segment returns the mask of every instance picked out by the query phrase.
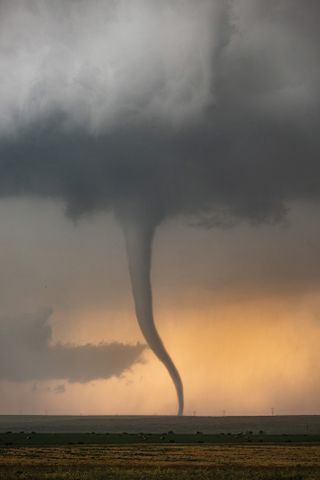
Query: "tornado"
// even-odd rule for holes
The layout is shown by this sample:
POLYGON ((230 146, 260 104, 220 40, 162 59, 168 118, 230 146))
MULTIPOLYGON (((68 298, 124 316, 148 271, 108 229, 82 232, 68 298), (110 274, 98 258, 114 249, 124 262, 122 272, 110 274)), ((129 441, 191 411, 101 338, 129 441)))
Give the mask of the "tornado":
POLYGON ((153 219, 145 215, 131 215, 121 216, 121 222, 124 234, 132 292, 134 301, 136 316, 142 333, 149 347, 163 364, 166 368, 174 384, 177 396, 178 404, 178 415, 182 416, 184 407, 183 384, 179 373, 164 345, 159 335, 154 321, 153 310, 151 278, 150 278, 152 254, 152 246, 156 225, 153 219))

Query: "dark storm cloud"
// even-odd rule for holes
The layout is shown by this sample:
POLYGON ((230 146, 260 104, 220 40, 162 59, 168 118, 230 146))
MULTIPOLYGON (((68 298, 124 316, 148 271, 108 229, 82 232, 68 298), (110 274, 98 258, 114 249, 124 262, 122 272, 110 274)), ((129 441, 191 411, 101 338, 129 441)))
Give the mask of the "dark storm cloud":
MULTIPOLYGON (((281 219, 290 205, 319 201, 320 104, 319 32, 320 11, 318 2, 291 0, 146 0, 56 0, 3 0, 0 6, 0 196, 29 196, 47 197, 64 201, 69 215, 75 217, 98 210, 113 210, 121 223, 125 236, 131 283, 137 319, 145 339, 152 350, 165 365, 176 387, 180 415, 183 411, 183 385, 178 371, 167 352, 155 327, 150 276, 152 245, 155 228, 164 218, 179 215, 191 217, 192 222, 209 226, 234 223, 245 219, 254 223, 281 219)), ((73 369, 72 359, 76 354, 81 360, 82 347, 69 348, 56 346, 57 360, 68 365, 68 379, 79 378, 79 368, 73 369)), ((102 351, 102 347, 95 347, 94 352, 102 351)))
MULTIPOLYGON (((51 345, 52 331, 48 321, 52 311, 43 311, 37 315, 16 319, 1 320, 0 353, 0 380, 20 381, 63 379, 72 382, 84 383, 97 379, 105 379, 115 376, 119 376, 139 361, 145 347, 141 344, 133 345, 127 345, 116 343, 93 345, 89 344, 80 346, 59 344, 51 345)), ((58 385, 55 389, 55 393, 62 393, 65 389, 64 385, 58 385)))
POLYGON ((318 184, 320 140, 319 71, 319 32, 320 11, 318 2, 245 0, 223 1, 93 1, 44 2, 30 1, 1 2, 0 79, 0 192, 2 196, 29 194, 64 199, 70 214, 77 215, 97 209, 121 209, 121 205, 140 197, 157 223, 163 216, 191 214, 203 224, 247 218, 256 221, 282 217, 289 201, 318 200, 320 191, 318 184))

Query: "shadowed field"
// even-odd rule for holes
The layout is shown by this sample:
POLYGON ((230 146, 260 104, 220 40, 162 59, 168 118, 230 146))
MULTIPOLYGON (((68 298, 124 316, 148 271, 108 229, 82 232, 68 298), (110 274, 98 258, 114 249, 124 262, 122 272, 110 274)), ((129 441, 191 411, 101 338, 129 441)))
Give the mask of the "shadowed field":
POLYGON ((319 417, 251 417, 207 418, 187 417, 180 419, 173 417, 12 417, 0 418, 0 480, 155 480, 320 480, 320 446, 319 417))
POLYGON ((191 434, 200 431, 207 434, 236 433, 250 431, 257 433, 261 430, 268 434, 288 434, 292 435, 299 434, 309 434, 320 435, 320 416, 316 415, 278 416, 237 416, 215 417, 185 416, 181 417, 173 416, 67 416, 41 415, 0 415, 0 432, 5 432, 9 430, 13 432, 28 431, 35 431, 39 433, 64 433, 68 432, 77 433, 89 432, 102 433, 108 432, 113 433, 120 433, 124 432, 133 433, 143 432, 148 433, 160 433, 170 431, 181 434, 191 434))

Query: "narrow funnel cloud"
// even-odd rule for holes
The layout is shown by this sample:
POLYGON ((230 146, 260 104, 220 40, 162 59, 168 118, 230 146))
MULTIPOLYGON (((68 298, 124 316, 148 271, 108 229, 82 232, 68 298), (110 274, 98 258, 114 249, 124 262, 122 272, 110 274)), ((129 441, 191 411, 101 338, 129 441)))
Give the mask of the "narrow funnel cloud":
POLYGON ((184 406, 183 387, 180 375, 172 360, 164 346, 156 328, 153 315, 152 296, 152 290, 150 276, 151 265, 152 245, 153 238, 156 226, 153 219, 143 215, 138 215, 133 218, 130 216, 122 217, 121 220, 125 238, 129 269, 137 319, 143 335, 149 346, 154 353, 165 366, 172 379, 176 390, 178 401, 178 415, 182 415, 184 406))

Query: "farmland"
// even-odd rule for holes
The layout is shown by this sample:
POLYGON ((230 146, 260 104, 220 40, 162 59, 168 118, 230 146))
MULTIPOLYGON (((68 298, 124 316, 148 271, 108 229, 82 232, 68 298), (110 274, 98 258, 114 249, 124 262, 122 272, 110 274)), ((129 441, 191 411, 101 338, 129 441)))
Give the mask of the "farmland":
POLYGON ((237 445, 137 445, 84 445, 40 447, 6 447, 1 449, 0 462, 0 480, 8 480, 20 478, 29 479, 49 479, 53 480, 72 479, 92 480, 113 479, 144 479, 151 478, 164 480, 173 478, 198 479, 266 479, 270 480, 285 479, 313 479, 320 478, 320 445, 237 445))
MULTIPOLYGON (((153 428, 156 432, 100 432, 92 431, 86 432, 68 431, 65 420, 49 418, 26 419, 13 417, 11 423, 11 430, 4 431, 0 428, 0 480, 81 480, 172 480, 178 478, 184 480, 311 480, 320 479, 320 433, 299 433, 300 426, 308 424, 316 431, 317 421, 313 425, 311 420, 291 418, 291 433, 275 433, 276 427, 269 420, 270 433, 258 429, 264 423, 251 418, 245 420, 255 426, 254 431, 246 431, 234 433, 226 432, 215 433, 186 431, 179 433, 179 419, 160 418, 151 417, 144 423, 134 419, 133 425, 145 426, 149 422, 155 422, 159 425, 153 428), (158 433, 157 430, 168 425, 168 421, 175 422, 175 427, 178 432, 171 430, 158 433), (55 423, 57 432, 53 433, 41 431, 48 427, 49 421, 55 423), (16 430, 28 426, 30 430, 16 430)), ((115 418, 110 417, 109 422, 115 421, 122 427, 126 424, 128 430, 133 430, 132 423, 125 421, 125 417, 115 418)), ((213 429, 214 419, 207 422, 208 430, 213 429)), ((180 425, 180 430, 186 430, 187 418, 180 425)), ((93 417, 91 426, 99 421, 98 417, 93 417)), ((9 427, 8 417, 1 427, 9 427)), ((237 420, 227 419, 226 423, 230 425, 237 420)), ((73 419, 74 430, 77 430, 77 420, 73 419)), ((90 418, 86 417, 88 428, 90 418)))
POLYGON ((133 433, 143 432, 148 433, 159 433, 173 431, 178 434, 191 434, 200 431, 206 434, 235 434, 248 431, 255 433, 262 431, 268 434, 288 434, 292 435, 299 434, 320 434, 320 415, 281 416, 280 415, 270 416, 188 416, 179 417, 175 416, 122 416, 118 415, 106 416, 66 416, 44 415, 0 415, 0 434, 8 431, 17 432, 24 431, 29 432, 34 431, 38 433, 63 433, 67 432, 78 433, 88 432, 103 433, 120 433, 124 432, 133 433))

